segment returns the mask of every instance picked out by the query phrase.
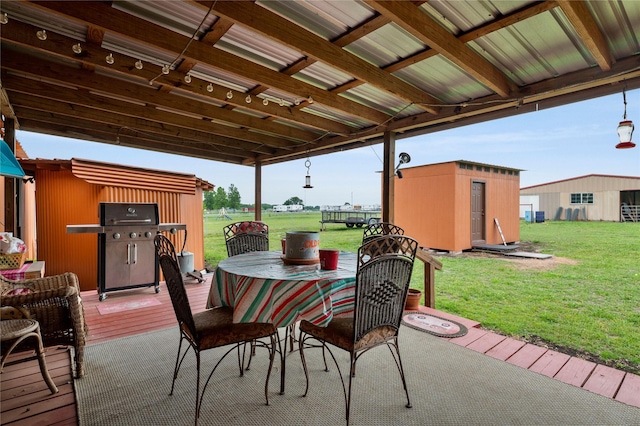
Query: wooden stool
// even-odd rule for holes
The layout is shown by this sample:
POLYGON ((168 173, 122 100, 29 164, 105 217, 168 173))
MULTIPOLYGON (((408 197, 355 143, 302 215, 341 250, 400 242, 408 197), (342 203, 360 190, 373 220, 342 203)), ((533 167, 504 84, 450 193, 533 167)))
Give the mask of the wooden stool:
POLYGON ((37 341, 37 346, 36 351, 42 376, 53 394, 59 392, 49 373, 46 364, 39 323, 37 321, 29 319, 16 319, 14 320, 6 320, 0 321, 0 337, 2 344, 2 358, 0 368, 0 372, 5 364, 7 358, 12 351, 23 341, 33 336, 37 341), (6 351, 5 347, 5 342, 10 342, 14 341, 6 351))

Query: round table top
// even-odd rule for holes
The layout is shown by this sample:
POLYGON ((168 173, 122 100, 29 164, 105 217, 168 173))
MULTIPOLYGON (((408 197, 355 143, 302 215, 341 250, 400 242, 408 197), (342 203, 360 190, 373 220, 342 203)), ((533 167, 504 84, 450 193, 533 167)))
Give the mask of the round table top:
POLYGON ((26 319, 14 319, 12 320, 4 320, 0 321, 1 341, 4 341, 16 339, 28 333, 32 332, 36 330, 38 326, 38 322, 36 320, 26 319))
POLYGON ((218 267, 225 272, 231 274, 261 279, 303 279, 303 280, 328 278, 337 279, 353 278, 357 270, 357 253, 340 251, 337 270, 321 270, 319 264, 303 265, 284 264, 281 251, 258 251, 229 257, 219 262, 218 267))

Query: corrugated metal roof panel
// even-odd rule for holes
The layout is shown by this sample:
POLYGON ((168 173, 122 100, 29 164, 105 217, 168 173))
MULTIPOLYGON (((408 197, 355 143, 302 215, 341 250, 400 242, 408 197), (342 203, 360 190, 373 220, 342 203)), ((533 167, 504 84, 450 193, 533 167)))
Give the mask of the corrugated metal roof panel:
POLYGON ((419 108, 410 106, 406 101, 402 100, 387 92, 379 89, 369 84, 362 84, 344 93, 343 96, 360 103, 383 110, 387 115, 400 117, 421 112, 419 108))
POLYGON ((607 43, 615 58, 621 58, 640 53, 640 1, 624 2, 602 1, 587 1, 587 6, 607 39, 607 43))
POLYGON ((321 62, 316 62, 293 75, 293 77, 318 87, 325 89, 330 89, 353 80, 352 76, 326 64, 321 62))
POLYGON ((441 55, 437 55, 396 72, 394 74, 435 97, 445 104, 451 104, 466 101, 473 98, 486 96, 491 94, 492 92, 476 80, 472 78, 458 67, 441 55))
POLYGON ((356 27, 362 22, 373 16, 373 11, 363 3, 326 0, 312 1, 257 1, 256 3, 292 21, 325 39, 331 40, 341 35, 350 28, 356 27))
POLYGON ((346 50, 363 59, 380 67, 390 64, 424 49, 424 44, 393 23, 388 24, 352 43, 345 47, 346 50))
POLYGON ((71 159, 72 173, 77 177, 95 185, 114 187, 132 188, 137 189, 191 194, 195 193, 196 177, 192 175, 173 173, 164 171, 139 168, 79 159, 71 159))

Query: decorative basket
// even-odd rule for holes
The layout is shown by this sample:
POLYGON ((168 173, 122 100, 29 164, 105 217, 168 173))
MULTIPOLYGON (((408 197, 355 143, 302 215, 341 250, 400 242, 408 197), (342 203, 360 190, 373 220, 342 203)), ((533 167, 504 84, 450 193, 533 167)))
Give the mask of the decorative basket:
POLYGON ((17 269, 21 267, 24 263, 26 258, 26 253, 13 253, 11 254, 0 254, 0 270, 11 269, 17 269))

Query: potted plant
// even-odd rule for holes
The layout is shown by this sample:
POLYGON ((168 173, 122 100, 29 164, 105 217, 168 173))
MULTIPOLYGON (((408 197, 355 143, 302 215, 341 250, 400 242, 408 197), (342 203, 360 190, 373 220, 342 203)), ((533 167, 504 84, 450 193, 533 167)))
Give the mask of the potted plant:
POLYGON ((405 305, 405 310, 413 311, 417 311, 419 308, 422 292, 421 290, 417 289, 409 288, 405 305))

